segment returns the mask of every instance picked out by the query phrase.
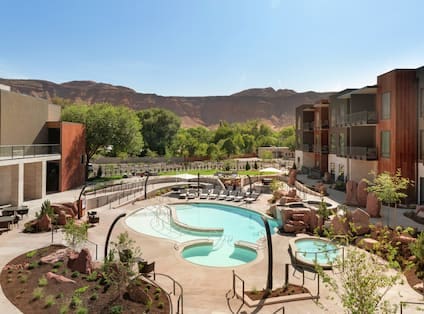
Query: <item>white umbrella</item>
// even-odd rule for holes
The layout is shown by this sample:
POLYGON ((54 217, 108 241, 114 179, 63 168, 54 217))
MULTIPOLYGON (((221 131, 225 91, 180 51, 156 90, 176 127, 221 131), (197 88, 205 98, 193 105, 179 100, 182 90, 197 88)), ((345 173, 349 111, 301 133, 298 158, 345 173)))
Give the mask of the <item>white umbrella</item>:
POLYGON ((282 173, 282 171, 278 169, 271 167, 267 167, 269 168, 264 168, 260 170, 260 172, 264 172, 277 173, 282 173))
POLYGON ((176 178, 185 179, 183 180, 188 180, 192 179, 197 178, 197 175, 194 175, 186 173, 181 173, 183 174, 179 174, 175 175, 176 178))

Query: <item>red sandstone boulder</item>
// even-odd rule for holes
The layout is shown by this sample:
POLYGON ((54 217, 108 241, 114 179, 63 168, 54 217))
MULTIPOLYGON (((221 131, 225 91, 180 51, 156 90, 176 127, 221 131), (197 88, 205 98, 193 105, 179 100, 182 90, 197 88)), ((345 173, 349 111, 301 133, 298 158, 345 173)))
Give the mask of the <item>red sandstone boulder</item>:
POLYGON ((152 301, 150 297, 144 290, 142 286, 137 286, 136 284, 132 283, 127 287, 127 290, 129 298, 129 299, 135 302, 145 304, 152 303, 152 301))
POLYGON ((296 189, 290 189, 287 193, 287 194, 286 196, 291 198, 295 198, 296 196, 296 189))
POLYGON ((366 181, 365 180, 361 180, 358 185, 357 188, 357 198, 358 206, 362 207, 366 207, 368 193, 366 189, 367 189, 368 185, 366 181))
POLYGON ((54 264, 59 261, 64 261, 67 256, 69 255, 70 251, 68 248, 63 248, 65 249, 60 249, 46 256, 41 257, 40 261, 43 263, 48 264, 54 264))
POLYGON ((82 249, 80 253, 74 253, 69 256, 68 265, 69 268, 73 271, 77 271, 81 273, 88 274, 90 274, 93 268, 92 260, 91 255, 88 249, 84 248, 85 249, 82 249))
POLYGON ((46 214, 43 215, 37 219, 36 228, 38 231, 43 232, 50 231, 52 227, 51 220, 51 218, 46 214))
POLYGON ((370 226, 369 228, 370 220, 369 222, 370 217, 368 213, 363 210, 359 208, 356 208, 351 214, 351 222, 352 222, 355 229, 356 230, 353 230, 356 235, 363 235, 369 232, 370 230, 370 226))
POLYGON ((58 275, 51 272, 49 272, 46 274, 46 278, 50 280, 54 280, 58 283, 71 283, 75 284, 76 282, 73 280, 68 278, 61 275, 58 275))
POLYGON ((339 235, 347 235, 349 230, 349 225, 346 217, 340 217, 336 215, 331 219, 330 224, 330 229, 333 230, 334 234, 339 235))
POLYGON ((72 208, 72 207, 64 205, 65 204, 52 204, 51 206, 56 214, 59 214, 61 210, 62 211, 66 213, 65 214, 70 216, 74 218, 76 216, 72 208))
POLYGON ((306 214, 300 213, 295 213, 292 215, 292 219, 296 221, 302 220, 303 221, 304 221, 305 215, 306 214))
POLYGON ((288 185, 290 186, 294 186, 297 178, 297 173, 296 169, 291 169, 289 172, 288 181, 288 185))
POLYGON ((381 217, 380 213, 381 207, 381 202, 379 201, 374 193, 368 193, 367 197, 366 210, 369 215, 373 218, 377 217, 381 217))
POLYGON ((345 203, 348 205, 352 206, 356 206, 358 205, 357 196, 357 184, 355 181, 351 180, 349 180, 346 184, 346 190, 345 203))

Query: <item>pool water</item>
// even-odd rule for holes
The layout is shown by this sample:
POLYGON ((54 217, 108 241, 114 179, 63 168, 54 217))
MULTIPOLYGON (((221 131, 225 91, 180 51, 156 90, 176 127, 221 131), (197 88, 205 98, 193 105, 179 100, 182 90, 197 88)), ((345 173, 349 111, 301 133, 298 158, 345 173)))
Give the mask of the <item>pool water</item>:
MULTIPOLYGON (((223 228, 223 233, 193 232, 173 225, 171 221, 169 210, 163 206, 149 206, 133 214, 126 219, 127 225, 136 231, 153 236, 172 240, 178 243, 202 239, 214 239, 213 245, 204 244, 185 248, 182 253, 183 258, 197 264, 209 266, 237 266, 254 260, 258 254, 254 250, 233 245, 238 241, 243 241, 255 244, 265 236, 265 228, 260 214, 249 210, 234 206, 210 203, 192 204, 176 204, 171 206, 175 208, 177 217, 180 222, 191 226, 205 228, 223 228)), ((274 228, 278 226, 277 220, 269 219, 271 233, 274 233, 274 228)))
POLYGON ((337 246, 330 242, 320 240, 312 239, 300 239, 295 241, 295 245, 297 250, 297 255, 313 263, 316 261, 319 264, 329 264, 334 262, 338 256, 339 256, 340 252, 337 246))

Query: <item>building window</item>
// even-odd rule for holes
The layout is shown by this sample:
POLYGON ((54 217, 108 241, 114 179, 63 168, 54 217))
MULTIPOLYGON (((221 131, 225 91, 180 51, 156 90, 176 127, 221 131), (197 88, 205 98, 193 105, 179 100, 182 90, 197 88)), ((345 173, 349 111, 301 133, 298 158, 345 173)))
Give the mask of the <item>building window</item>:
POLYGON ((344 156, 345 156, 345 142, 344 133, 340 133, 339 136, 339 155, 344 156))
POLYGON ((390 92, 386 92, 382 94, 382 115, 381 119, 384 120, 390 119, 391 113, 391 105, 390 92))
POLYGON ((330 163, 330 173, 333 174, 335 173, 335 163, 330 163))
POLYGON ((390 131, 382 131, 381 134, 381 156, 385 158, 390 158, 390 131))

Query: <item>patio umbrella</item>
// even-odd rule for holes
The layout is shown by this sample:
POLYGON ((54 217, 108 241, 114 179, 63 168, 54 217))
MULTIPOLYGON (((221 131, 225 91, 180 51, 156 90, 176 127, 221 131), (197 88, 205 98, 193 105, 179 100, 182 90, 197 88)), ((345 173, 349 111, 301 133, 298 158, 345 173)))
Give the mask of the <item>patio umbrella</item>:
POLYGON ((264 172, 277 173, 282 173, 282 171, 278 169, 272 167, 268 167, 268 168, 261 169, 260 172, 264 172))
POLYGON ((174 176, 177 178, 179 178, 184 180, 188 180, 193 179, 198 177, 195 175, 190 174, 186 173, 181 173, 183 174, 178 174, 174 176))

